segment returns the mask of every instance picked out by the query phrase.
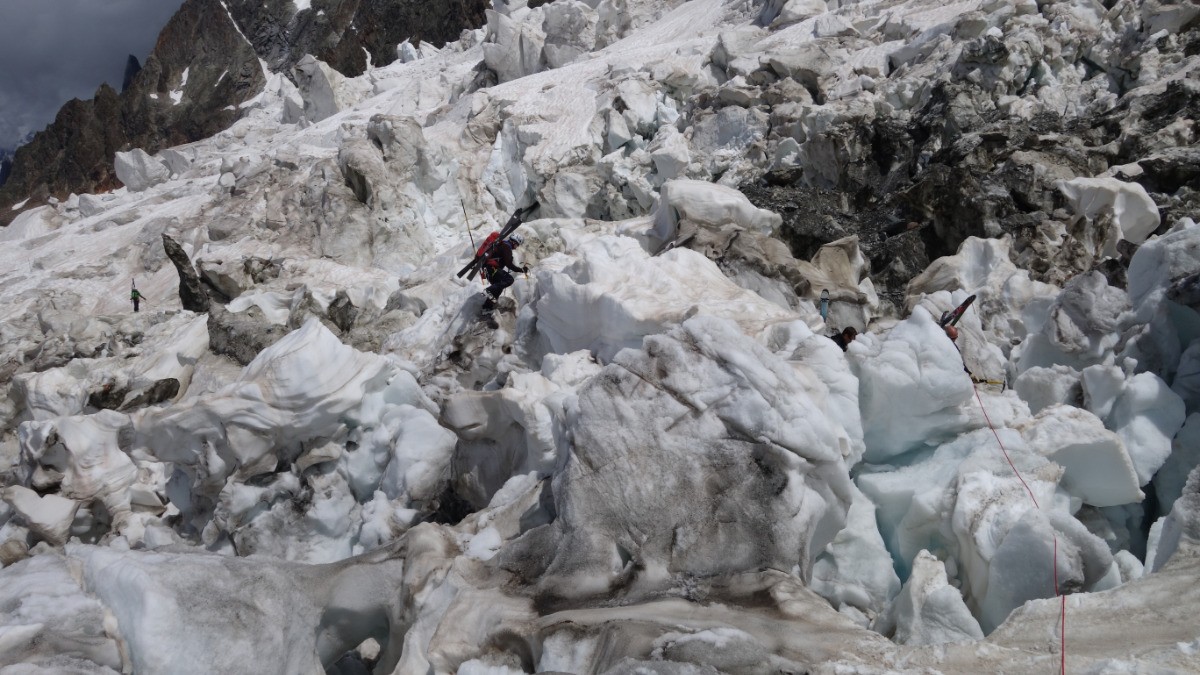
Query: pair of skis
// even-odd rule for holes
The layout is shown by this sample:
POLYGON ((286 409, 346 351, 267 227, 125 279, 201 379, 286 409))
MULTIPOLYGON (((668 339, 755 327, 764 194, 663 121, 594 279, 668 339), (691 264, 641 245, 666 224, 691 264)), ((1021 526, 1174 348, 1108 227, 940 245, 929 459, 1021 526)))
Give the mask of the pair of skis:
POLYGON ((473 280, 478 273, 489 256, 496 243, 503 241, 509 236, 540 206, 535 202, 530 205, 517 210, 499 232, 493 243, 481 251, 458 272, 456 276, 460 278, 466 275, 469 280, 473 280))
MULTIPOLYGON (((944 312, 939 320, 939 325, 943 328, 956 325, 966 311, 976 298, 976 295, 972 294, 964 302, 954 309, 944 312)), ((987 385, 1000 386, 1002 394, 1007 388, 1007 381, 1003 380, 984 378, 975 376, 969 369, 964 362, 964 369, 970 377, 972 381, 975 385, 987 385)), ((956 349, 959 347, 955 344, 956 349)))
MULTIPOLYGON (((956 325, 966 311, 976 298, 976 295, 972 294, 960 305, 954 309, 944 312, 939 320, 939 326, 943 327, 956 325)), ((827 321, 829 308, 830 296, 828 290, 823 290, 820 296, 820 314, 823 321, 827 321)))
POLYGON ((972 294, 960 305, 955 309, 944 312, 939 321, 940 327, 952 326, 956 325, 972 302, 976 299, 976 295, 972 294))

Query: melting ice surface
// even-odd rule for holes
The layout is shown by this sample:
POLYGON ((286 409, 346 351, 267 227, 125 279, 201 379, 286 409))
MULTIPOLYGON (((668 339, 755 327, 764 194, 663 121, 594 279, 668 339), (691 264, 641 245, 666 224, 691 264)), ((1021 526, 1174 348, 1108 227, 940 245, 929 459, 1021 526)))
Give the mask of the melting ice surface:
POLYGON ((401 45, 397 63, 348 79, 313 58, 299 63, 294 80, 275 75, 231 129, 189 146, 117 155, 123 188, 25 212, 0 233, 1 454, 7 470, 0 509, 0 659, 36 672, 392 672, 396 673, 1037 672, 1059 667, 1059 591, 1067 595, 1069 665, 1078 672, 1197 672, 1200 424, 1198 410, 1200 232, 1187 218, 1160 228, 1159 204, 1126 174, 1063 176, 1055 188, 1097 260, 1137 244, 1121 288, 1096 271, 1048 284, 1015 263, 1012 238, 970 238, 912 279, 899 302, 882 302, 857 239, 836 240, 800 261, 780 241, 781 216, 752 204, 736 187, 773 167, 802 167, 817 185, 839 158, 821 141, 834 126, 921 108, 938 74, 990 54, 968 78, 984 105, 1019 119, 1117 105, 1107 76, 1132 40, 1143 70, 1123 97, 1150 96, 1194 73, 1196 58, 1169 56, 1195 8, 1161 3, 880 2, 558 1, 536 8, 498 2, 483 27, 444 47, 401 45), (534 266, 501 304, 495 331, 477 320, 481 288, 453 276, 480 238, 533 198, 542 205, 517 256, 534 266), (178 271, 163 251, 163 234, 179 242, 215 303, 206 315, 180 309, 178 271), (843 354, 813 302, 830 289, 836 322, 864 330, 843 354), (975 293, 956 346, 935 319, 975 293), (137 315, 126 304, 132 278, 147 300, 137 315))

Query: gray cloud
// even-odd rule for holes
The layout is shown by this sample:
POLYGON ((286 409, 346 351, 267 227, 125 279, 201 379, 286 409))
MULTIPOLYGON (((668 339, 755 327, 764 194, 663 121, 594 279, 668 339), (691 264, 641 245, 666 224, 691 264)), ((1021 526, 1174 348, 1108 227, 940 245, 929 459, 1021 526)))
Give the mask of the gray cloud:
POLYGON ((40 130, 50 123, 63 103, 73 98, 90 99, 104 81, 118 90, 122 82, 127 56, 133 53, 141 62, 148 56, 160 31, 183 0, 1 0, 0 5, 0 147, 10 147, 31 131, 40 130))

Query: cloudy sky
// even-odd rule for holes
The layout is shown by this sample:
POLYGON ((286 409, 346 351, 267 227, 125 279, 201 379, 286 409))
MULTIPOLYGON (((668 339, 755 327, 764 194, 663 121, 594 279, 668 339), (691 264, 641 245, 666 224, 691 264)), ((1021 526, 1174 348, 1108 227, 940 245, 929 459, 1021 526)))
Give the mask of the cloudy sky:
POLYGON ((143 62, 153 46, 159 32, 183 0, 0 0, 0 148, 10 147, 29 132, 39 130, 51 122, 61 105, 72 98, 90 99, 103 81, 120 90, 127 57, 131 53, 143 62))

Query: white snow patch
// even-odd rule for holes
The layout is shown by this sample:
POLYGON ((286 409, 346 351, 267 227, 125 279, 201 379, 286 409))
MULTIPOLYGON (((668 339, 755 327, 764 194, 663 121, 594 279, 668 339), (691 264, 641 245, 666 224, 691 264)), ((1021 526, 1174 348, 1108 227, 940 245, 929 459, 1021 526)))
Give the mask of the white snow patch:
POLYGON ((1105 213, 1112 216, 1112 227, 1104 244, 1103 254, 1107 256, 1117 255, 1116 244, 1120 238, 1140 245, 1160 224, 1160 216, 1158 208, 1143 186, 1137 183, 1125 182, 1112 178, 1075 178, 1068 181, 1059 181, 1056 186, 1066 197, 1072 208, 1078 216, 1092 221, 1105 213))
POLYGON ((181 81, 178 88, 171 91, 169 95, 173 105, 177 105, 181 102, 188 78, 190 69, 188 66, 183 72, 181 77, 181 81))
POLYGON ((608 361, 624 347, 640 347, 642 338, 695 315, 724 316, 738 322, 748 335, 758 335, 772 325, 800 318, 733 284, 713 262, 695 252, 681 247, 652 258, 631 238, 606 236, 580 244, 575 259, 559 256, 546 262, 538 272, 536 297, 537 327, 554 352, 564 354, 588 348, 602 361, 608 361))
POLYGON ((231 23, 240 36, 250 45, 253 47, 253 43, 248 39, 232 15, 225 1, 226 0, 220 0, 220 3, 231 23))
MULTIPOLYGON (((1007 243, 970 244, 920 278, 909 299, 923 307, 891 330, 890 318, 876 323, 843 355, 792 312, 770 306, 754 293, 730 286, 722 270, 695 252, 681 249, 655 258, 645 253, 652 219, 645 217, 619 225, 584 219, 593 208, 623 209, 622 203, 593 202, 593 194, 612 186, 637 213, 648 213, 663 195, 662 179, 670 175, 688 176, 713 158, 673 126, 686 115, 687 91, 711 86, 715 77, 708 62, 721 29, 748 35, 752 55, 729 54, 751 70, 821 33, 858 31, 861 37, 828 45, 832 71, 820 73, 821 85, 838 104, 810 105, 793 120, 809 138, 818 138, 827 125, 841 123, 838 105, 877 110, 925 100, 919 68, 940 66, 940 54, 968 34, 1005 38, 1015 25, 1037 33, 1038 6, 1027 0, 1014 6, 1019 18, 1008 22, 1009 5, 971 3, 943 6, 929 0, 908 0, 885 6, 871 0, 836 7, 837 15, 775 32, 731 23, 732 4, 706 0, 662 6, 653 2, 569 2, 577 12, 597 14, 617 43, 563 60, 560 72, 541 72, 462 96, 471 69, 482 59, 482 29, 439 51, 414 50, 420 60, 376 69, 369 78, 349 78, 347 102, 322 122, 280 125, 287 93, 282 84, 251 101, 241 122, 216 137, 193 144, 186 179, 80 201, 79 215, 49 207, 11 225, 0 237, 18 244, 0 247, 0 315, 4 334, 24 316, 34 317, 48 334, 62 334, 90 349, 99 343, 80 339, 122 325, 106 335, 146 334, 129 366, 117 369, 102 357, 88 363, 89 374, 80 374, 80 362, 13 380, 23 391, 26 439, 49 438, 51 426, 77 460, 66 466, 64 489, 84 497, 125 482, 129 460, 138 463, 138 481, 127 490, 141 509, 155 504, 167 481, 157 451, 187 454, 174 469, 197 472, 195 487, 220 504, 221 515, 205 536, 241 537, 263 555, 303 560, 330 560, 389 543, 428 514, 422 501, 437 500, 450 453, 466 438, 502 445, 518 458, 504 470, 530 471, 513 484, 528 488, 553 474, 573 432, 581 388, 598 386, 602 370, 586 347, 605 357, 624 346, 635 348, 614 360, 631 367, 651 360, 640 337, 674 331, 696 313, 733 319, 740 341, 725 340, 725 332, 691 330, 681 343, 705 350, 704 368, 681 368, 661 376, 653 370, 638 371, 645 379, 624 378, 628 390, 658 397, 656 405, 671 417, 656 427, 660 436, 650 443, 629 443, 635 451, 666 445, 682 460, 651 489, 662 489, 694 466, 697 449, 711 442, 717 421, 737 433, 730 441, 764 445, 785 428, 775 415, 797 427, 784 436, 799 438, 801 430, 828 426, 816 443, 791 443, 787 446, 822 448, 842 455, 848 467, 863 453, 863 428, 867 431, 874 473, 865 470, 859 480, 879 508, 855 500, 843 529, 835 531, 836 517, 814 542, 833 541, 812 575, 846 609, 841 618, 823 607, 801 605, 817 623, 833 617, 853 645, 863 633, 850 633, 844 616, 863 625, 894 590, 885 563, 888 552, 897 556, 897 569, 915 568, 903 593, 909 642, 977 637, 964 608, 986 612, 989 629, 1012 608, 1046 590, 1051 533, 1059 533, 1061 573, 1078 592, 1069 601, 1074 612, 1090 602, 1093 609, 1076 615, 1094 627, 1112 627, 1109 600, 1082 592, 1112 584, 1115 570, 1122 581, 1137 576, 1138 565, 1125 550, 1115 554, 1116 567, 1091 548, 1096 544, 1069 515, 1083 501, 1111 503, 1116 512, 1137 495, 1129 464, 1144 475, 1180 472, 1194 462, 1194 427, 1176 433, 1185 412, 1195 413, 1193 391, 1178 389, 1183 405, 1167 393, 1166 382, 1176 389, 1185 370, 1178 355, 1194 337, 1194 310, 1167 291, 1195 270, 1196 249, 1185 231, 1143 243, 1129 272, 1132 307, 1147 325, 1147 340, 1163 344, 1162 354, 1145 355, 1148 347, 1131 342, 1127 353, 1117 353, 1126 324, 1095 326, 1087 306, 1108 303, 1118 317, 1117 298, 1084 287, 1082 302, 1050 304, 1058 290, 1034 282, 1009 262, 1007 243), (177 277, 158 252, 163 230, 178 236, 190 255, 228 254, 230 265, 270 247, 270 259, 292 259, 279 280, 262 282, 229 305, 232 310, 258 305, 272 322, 286 323, 291 289, 308 288, 312 314, 327 312, 332 295, 343 288, 366 317, 384 305, 355 291, 364 277, 387 276, 393 291, 398 278, 408 307, 419 308, 420 322, 398 333, 419 346, 383 357, 362 354, 350 359, 340 341, 311 328, 263 356, 272 366, 259 363, 242 375, 229 365, 211 366, 205 349, 193 352, 187 337, 156 338, 143 322, 160 311, 177 312, 177 277), (491 367, 500 375, 481 391, 467 391, 453 366, 435 374, 430 369, 457 339, 476 340, 469 303, 479 288, 450 280, 466 247, 459 196, 483 231, 505 218, 513 202, 536 195, 548 207, 548 196, 559 200, 559 212, 577 217, 571 222, 546 219, 525 228, 540 235, 521 254, 537 268, 514 288, 518 310, 514 350, 501 356, 492 343, 472 355, 485 380, 491 367), (938 314, 956 293, 980 292, 958 344, 969 360, 981 350, 1003 355, 1034 331, 1042 342, 1011 349, 1032 354, 1027 367, 1015 370, 1018 391, 1038 411, 1079 401, 1109 426, 1050 412, 1037 421, 1014 395, 981 392, 998 432, 1048 513, 1036 515, 983 422, 953 347, 922 313, 938 314), (91 375, 135 371, 152 378, 194 371, 198 373, 183 401, 126 415, 139 434, 157 438, 110 464, 111 433, 93 427, 124 413, 78 416, 75 409, 86 404, 91 375), (333 160, 348 143, 363 142, 371 117, 413 115, 421 132, 388 147, 386 161, 393 174, 377 185, 395 197, 375 204, 372 217, 389 225, 372 230, 335 198, 323 203, 346 182, 335 162, 314 172, 317 163, 333 160), (360 263, 312 262, 305 231, 333 229, 339 238, 363 227, 371 251, 344 249, 362 257, 360 263), (314 494, 311 507, 296 519, 282 495, 300 489, 300 474, 272 477, 271 485, 244 481, 242 474, 278 472, 279 448, 257 455, 267 442, 304 454, 294 460, 314 494), (256 154, 280 182, 256 195, 252 161, 229 173, 251 199, 209 194, 228 155, 256 154), (408 227, 423 231, 432 245, 429 253, 396 263, 394 231, 408 227), (153 311, 129 317, 128 279, 136 275, 153 311), (606 140, 620 154, 599 161, 614 168, 601 186, 583 170, 595 165, 606 140), (1162 382, 1128 377, 1122 362, 1128 355, 1138 360, 1137 369, 1163 367, 1162 382), (540 375, 536 365, 553 333, 560 349, 586 348, 566 356, 545 355, 540 375), (443 387, 451 394, 436 405, 420 399, 416 377, 431 391, 443 387), (768 360, 742 342, 764 345, 783 362, 761 371, 768 360), (447 432, 441 415, 460 412, 469 424, 447 432), (322 197, 322 209, 296 208, 299 194, 322 197), (614 91, 628 97, 628 117, 612 109, 614 91), (727 386, 730 372, 761 386, 727 386), (234 249, 231 241, 259 241, 266 236, 272 243, 234 249), (644 247, 625 247, 632 239, 611 236, 614 230, 633 235, 644 247), (219 226, 231 231, 226 240, 205 237, 219 226), (873 95, 858 75, 868 75, 882 93, 873 95), (657 393, 648 381, 681 395, 681 400, 657 393), (691 428, 690 442, 675 448, 682 428, 691 428), (980 8, 993 12, 982 19, 966 12, 980 8), (938 558, 915 560, 923 548, 938 558), (258 230, 264 222, 274 230, 270 235, 258 230), (978 27, 988 21, 1000 21, 999 27, 978 27), (281 167, 298 165, 293 176, 281 167), (353 380, 338 388, 341 376, 353 380), (907 61, 904 71, 889 71, 907 61)), ((678 597, 659 603, 659 607, 678 603, 680 614, 656 614, 637 606, 609 623, 634 620, 668 627, 643 639, 661 649, 664 658, 704 655, 688 663, 714 664, 732 654, 770 655, 782 641, 803 640, 785 618, 711 621, 718 613, 743 611, 735 599, 699 608, 678 597)), ((432 638, 436 626, 458 644, 482 644, 485 630, 466 625, 477 618, 490 629, 521 613, 470 584, 462 575, 434 573, 428 586, 414 589, 412 641, 402 673, 438 669, 419 660, 446 645, 432 638), (442 623, 444 609, 459 602, 453 621, 442 623)), ((159 649, 181 654, 173 642, 182 638, 209 639, 216 645, 233 644, 216 631, 202 638, 178 629, 180 614, 147 605, 152 616, 136 617, 126 597, 174 598, 149 585, 155 554, 129 552, 127 560, 95 555, 92 577, 110 562, 125 573, 119 593, 109 578, 96 585, 122 619, 122 638, 136 650, 159 649)), ((1030 672, 1043 654, 1057 614, 1041 608, 1056 603, 1035 600, 1021 606, 1022 616, 1004 626, 1036 636, 1010 650, 1011 640, 963 654, 979 672, 1030 672), (1036 658, 1021 651, 1036 642, 1036 658)), ((514 540, 521 530, 506 521, 500 509, 523 498, 505 482, 495 501, 454 534, 456 544, 470 543, 466 555, 487 560, 514 540)), ((563 667, 541 669, 584 672, 593 666, 597 648, 594 634, 571 638, 574 629, 550 635, 563 667)), ((497 9, 519 25, 531 42, 508 45, 526 49, 552 24, 543 8, 529 9, 519 0, 497 9)), ((1195 606, 1191 586, 1149 576, 1141 582, 1162 584, 1157 593, 1146 594, 1166 612, 1184 612, 1195 606), (1158 597, 1177 597, 1176 590, 1185 595, 1184 607, 1163 606, 1158 597)), ((739 207, 725 212, 706 208, 724 204, 723 199, 700 203, 690 197, 680 202, 689 220, 711 215, 760 232, 774 227, 754 227, 755 214, 739 207)), ((1156 654, 1127 662, 1144 669, 1166 648, 1172 653, 1195 654, 1194 635, 1170 633, 1171 626, 1192 624, 1172 620, 1160 637, 1157 623, 1152 629, 1156 654)), ((1164 535, 1161 524, 1151 538, 1149 558, 1192 555, 1175 545, 1178 527, 1195 521, 1181 510, 1164 535)), ((44 531, 56 537, 66 518, 55 519, 52 506, 18 491, 11 496, 44 531)), ((1092 54, 1103 61, 1111 52, 1105 40, 1127 16, 1106 18, 1082 5, 1070 10, 1094 17, 1101 35, 1092 54)), ((311 627, 280 655, 269 649, 238 652, 239 658, 281 659, 289 654, 307 658, 311 627)), ((603 422, 612 431, 590 430, 600 442, 620 437, 627 396, 613 394, 613 414, 603 422)), ((1097 220, 1121 210, 1119 222, 1150 211, 1146 203, 1126 195, 1127 203, 1098 206, 1097 220)), ((29 534, 6 503, 0 510, 0 545, 29 534)), ((445 558, 410 549, 414 570, 436 570, 463 553, 450 544, 445 558)), ((409 543, 418 549, 446 534, 449 528, 428 523, 410 532, 409 543)), ((509 669, 472 652, 464 652, 460 671, 503 672, 509 669)), ((621 498, 646 487, 614 466, 611 495, 621 498)), ((173 542, 169 528, 149 522, 157 517, 143 512, 146 546, 173 542)), ((35 634, 31 626, 51 626, 57 616, 43 612, 0 638, 17 640, 35 634)), ((951 650, 907 650, 913 669, 946 666, 935 659, 951 650)), ((1144 54, 1142 79, 1152 82, 1169 65, 1154 52, 1144 54)), ((211 562, 184 575, 209 589, 221 566, 211 562)), ((787 21, 820 11, 819 3, 793 0, 787 21)), ((1107 654, 1121 652, 1082 631, 1079 639, 1107 654)), ((36 563, 2 571, 5 589, 36 563)), ((246 585, 236 582, 213 595, 222 599, 246 593, 246 585)), ((1134 217, 1125 235, 1136 239, 1149 221, 1134 217)), ((734 528, 742 513, 720 513, 720 527, 734 528)), ((1045 61, 1046 77, 1071 75, 1052 61, 1045 61)), ((186 488, 172 515, 191 514, 186 488)), ((1075 91, 1072 84, 1039 84, 1042 92, 1075 91)), ((846 480, 845 466, 811 481, 846 480)), ((484 466, 493 467, 500 453, 475 451, 484 466)), ((711 559, 726 563, 737 547, 723 547, 711 559)), ((189 333, 203 334, 204 319, 189 318, 189 333)), ((881 647, 856 653, 885 655, 890 645, 871 635, 881 647)), ((682 349, 667 340, 649 338, 656 349, 682 349)), ((55 462, 55 446, 30 444, 55 462)), ((572 617, 586 633, 589 608, 572 617)), ((212 549, 233 552, 227 540, 211 539, 212 549)), ((132 534, 116 539, 116 547, 139 544, 132 534)), ((789 464, 770 468, 795 477, 799 469, 789 464)), ((884 670, 899 666, 886 662, 855 665, 884 670)), ((1125 595, 1125 603, 1143 593, 1130 583, 1125 595)), ((529 503, 522 502, 509 520, 521 520, 529 503)), ((281 581, 311 571, 296 565, 281 581)), ((999 106, 1018 109, 1033 102, 1023 99, 999 106)), ((546 66, 536 52, 523 65, 546 66)), ((1070 24, 1054 29, 1069 43, 1070 24)), ((296 0, 297 11, 311 8, 311 0, 296 0)), ((691 318, 693 328, 718 319, 691 318)), ((644 461, 645 452, 630 452, 631 461, 644 461)), ((1062 4, 1042 4, 1056 12, 1068 11, 1062 4)), ((732 499, 722 503, 732 509, 746 504, 732 499)), ((485 338, 503 344, 504 332, 485 338)), ((313 664, 291 663, 296 673, 313 664)), ((829 669, 842 667, 835 652, 829 669)), ((286 598, 267 596, 265 601, 285 603, 286 598)), ((1078 208, 1085 217, 1090 209, 1081 200, 1078 208)), ((739 577, 759 584, 755 573, 739 577)), ((592 404, 608 400, 593 393, 592 404)), ((735 662, 728 672, 747 668, 735 662)), ((1161 496, 1165 481, 1155 480, 1161 496)), ((189 652, 211 655, 219 650, 189 652)))
POLYGON ((494 527, 488 527, 476 534, 471 540, 467 548, 467 555, 481 560, 489 560, 495 555, 503 542, 500 534, 494 527))

